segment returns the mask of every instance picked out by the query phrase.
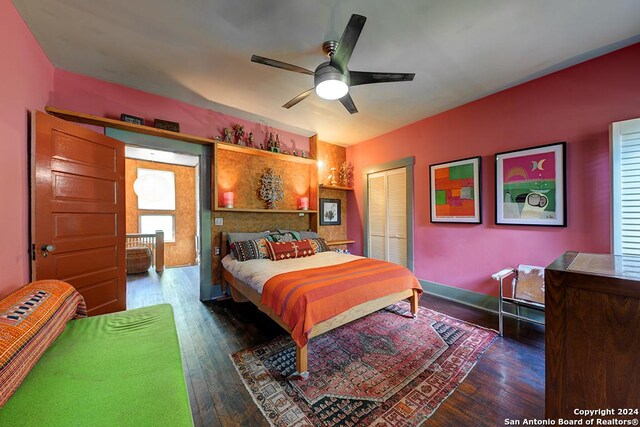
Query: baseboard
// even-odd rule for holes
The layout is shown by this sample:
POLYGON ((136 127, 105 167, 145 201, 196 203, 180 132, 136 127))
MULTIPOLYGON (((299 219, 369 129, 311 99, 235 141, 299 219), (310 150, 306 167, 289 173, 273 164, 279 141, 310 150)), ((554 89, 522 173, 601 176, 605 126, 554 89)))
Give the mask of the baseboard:
MULTIPOLYGON (((425 293, 432 295, 494 314, 498 315, 498 298, 496 297, 475 292, 442 284, 423 280, 419 281, 425 293)), ((544 321, 544 313, 521 306, 521 314, 539 321, 544 321)), ((516 313, 515 307, 510 304, 505 304, 505 311, 516 313)))

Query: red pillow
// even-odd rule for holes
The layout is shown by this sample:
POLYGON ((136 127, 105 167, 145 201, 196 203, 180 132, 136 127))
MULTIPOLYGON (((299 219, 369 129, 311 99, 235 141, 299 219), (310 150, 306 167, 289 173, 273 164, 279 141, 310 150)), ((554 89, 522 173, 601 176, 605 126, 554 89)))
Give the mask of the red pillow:
POLYGON ((314 255, 315 253, 309 241, 307 240, 301 240, 303 241, 280 242, 268 242, 269 255, 271 260, 276 261, 287 259, 298 258, 314 255))

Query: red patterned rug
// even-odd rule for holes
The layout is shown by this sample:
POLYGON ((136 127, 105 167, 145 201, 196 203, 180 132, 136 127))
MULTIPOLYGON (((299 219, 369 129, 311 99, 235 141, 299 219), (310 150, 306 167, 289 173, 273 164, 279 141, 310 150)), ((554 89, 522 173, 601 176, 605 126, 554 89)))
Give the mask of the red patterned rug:
POLYGON ((456 389, 497 335, 494 331, 476 326, 422 307, 416 320, 408 316, 409 304, 400 302, 309 341, 309 380, 294 380, 287 377, 295 372, 295 346, 288 336, 231 355, 234 364, 245 386, 271 425, 277 426, 416 426, 428 419, 443 401, 456 389))

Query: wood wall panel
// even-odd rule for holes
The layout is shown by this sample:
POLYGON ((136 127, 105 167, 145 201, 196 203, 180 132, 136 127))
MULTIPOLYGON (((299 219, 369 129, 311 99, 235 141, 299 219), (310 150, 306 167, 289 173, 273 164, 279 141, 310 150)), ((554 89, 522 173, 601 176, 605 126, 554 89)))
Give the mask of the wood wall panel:
MULTIPOLYGON (((235 194, 234 207, 239 208, 261 209, 266 207, 266 203, 257 195, 260 187, 260 178, 268 168, 272 168, 283 179, 284 198, 279 205, 279 209, 297 209, 299 197, 310 197, 310 192, 311 174, 314 169, 313 165, 297 163, 271 158, 224 150, 217 150, 217 168, 218 206, 223 206, 223 193, 232 190, 235 194)), ((310 209, 315 209, 314 202, 310 200, 310 209)))
POLYGON ((138 233, 138 217, 139 213, 158 214, 168 214, 175 215, 176 238, 174 242, 165 242, 165 265, 169 267, 195 264, 196 258, 195 244, 196 226, 196 206, 195 171, 194 167, 175 165, 130 159, 126 159, 125 169, 126 173, 126 227, 127 233, 138 233), (133 184, 137 176, 137 168, 153 169, 174 172, 175 176, 176 196, 176 211, 156 210, 137 210, 137 197, 133 189, 133 184))

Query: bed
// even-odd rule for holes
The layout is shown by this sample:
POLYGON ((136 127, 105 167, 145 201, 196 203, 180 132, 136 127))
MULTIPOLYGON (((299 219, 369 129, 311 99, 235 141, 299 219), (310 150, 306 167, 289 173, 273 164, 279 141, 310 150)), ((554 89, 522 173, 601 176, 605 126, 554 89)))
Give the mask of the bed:
MULTIPOLYGON (((251 302, 276 322, 291 335, 296 347, 296 376, 308 378, 308 340, 402 300, 409 299, 411 314, 416 317, 418 310, 418 302, 422 290, 417 280, 407 269, 393 264, 361 257, 333 252, 322 252, 309 257, 276 261, 261 259, 239 262, 228 254, 228 233, 222 233, 222 261, 223 291, 228 285, 235 302, 251 302), (351 300, 359 302, 346 307, 341 300, 333 300, 331 307, 331 315, 319 317, 317 322, 308 322, 308 318, 303 319, 301 329, 290 319, 285 305, 279 310, 280 304, 285 298, 274 303, 263 292, 268 281, 271 288, 275 284, 302 289, 304 286, 296 284, 305 279, 307 284, 313 281, 321 286, 330 281, 334 283, 338 276, 346 278, 349 282, 366 281, 369 286, 366 293, 361 291, 354 292, 351 300), (401 273, 404 277, 404 289, 398 290, 386 285, 393 282, 394 276, 388 272, 401 273)), ((308 316, 311 305, 302 309, 308 311, 301 316, 308 316)))

